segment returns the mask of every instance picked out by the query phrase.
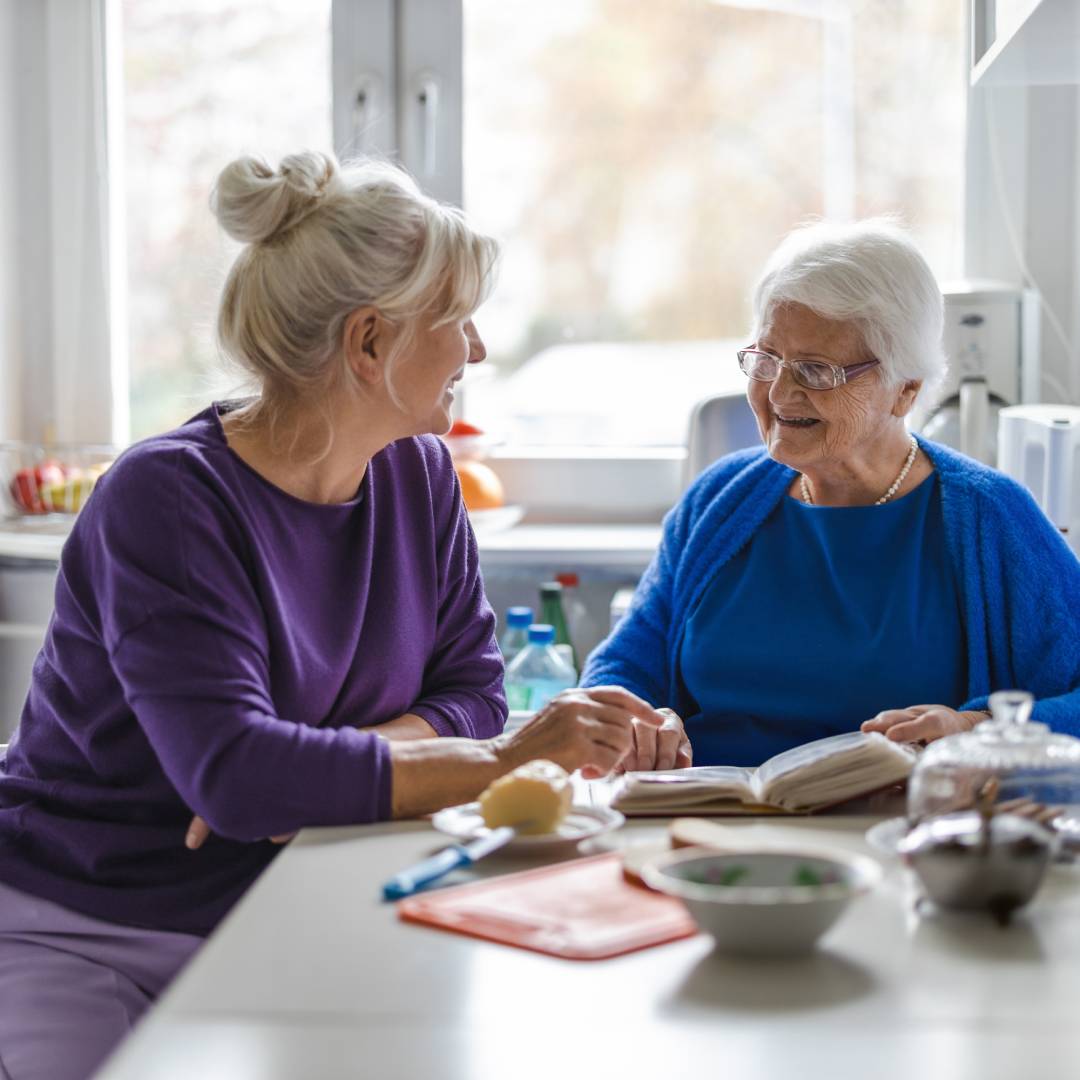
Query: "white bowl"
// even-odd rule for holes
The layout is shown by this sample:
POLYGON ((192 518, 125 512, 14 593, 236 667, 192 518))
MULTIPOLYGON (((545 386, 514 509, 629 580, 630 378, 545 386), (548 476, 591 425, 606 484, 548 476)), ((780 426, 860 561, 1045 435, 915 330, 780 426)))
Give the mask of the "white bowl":
POLYGON ((702 930, 712 935, 721 951, 751 955, 788 955, 808 952, 839 917, 853 897, 870 890, 882 877, 881 867, 873 859, 838 850, 754 850, 721 854, 706 848, 689 848, 676 851, 644 866, 642 876, 650 887, 682 899, 702 930))

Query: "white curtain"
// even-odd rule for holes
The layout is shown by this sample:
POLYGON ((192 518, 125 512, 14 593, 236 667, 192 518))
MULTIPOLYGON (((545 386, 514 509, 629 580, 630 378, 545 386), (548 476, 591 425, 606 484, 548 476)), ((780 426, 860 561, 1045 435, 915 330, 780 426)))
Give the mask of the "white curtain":
POLYGON ((50 179, 53 378, 51 418, 58 441, 112 441, 117 434, 114 397, 114 361, 127 334, 125 325, 111 325, 120 305, 113 302, 124 291, 111 288, 117 263, 123 256, 123 244, 111 245, 111 237, 119 238, 119 222, 111 212, 109 154, 110 120, 108 107, 106 38, 109 0, 48 0, 48 123, 50 179))
POLYGON ((106 42, 118 11, 112 0, 4 0, 2 27, 10 34, 6 52, 16 66, 0 90, 2 172, 13 183, 15 220, 4 241, 3 310, 12 314, 14 325, 5 328, 2 364, 9 396, 0 419, 6 425, 1 437, 40 441, 112 442, 126 437, 126 379, 123 360, 126 331, 120 305, 124 290, 111 288, 123 267, 122 216, 112 212, 119 190, 110 190, 110 142, 120 133, 110 124, 106 42))

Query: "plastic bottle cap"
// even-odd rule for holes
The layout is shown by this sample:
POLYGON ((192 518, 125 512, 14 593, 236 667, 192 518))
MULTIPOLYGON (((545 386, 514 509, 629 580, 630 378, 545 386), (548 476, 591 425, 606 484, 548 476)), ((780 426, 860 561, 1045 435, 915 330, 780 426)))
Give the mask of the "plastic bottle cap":
POLYGON ((548 645, 554 643, 555 637, 555 628, 549 624, 539 624, 535 623, 529 626, 528 635, 528 640, 530 644, 548 645))
POLYGON ((556 574, 555 579, 559 584, 565 588, 574 588, 579 586, 580 582, 578 574, 570 572, 565 573, 556 574))
POLYGON ((530 607, 524 606, 513 606, 508 609, 506 615, 506 622, 508 626, 515 627, 527 627, 531 625, 533 620, 533 611, 530 607))

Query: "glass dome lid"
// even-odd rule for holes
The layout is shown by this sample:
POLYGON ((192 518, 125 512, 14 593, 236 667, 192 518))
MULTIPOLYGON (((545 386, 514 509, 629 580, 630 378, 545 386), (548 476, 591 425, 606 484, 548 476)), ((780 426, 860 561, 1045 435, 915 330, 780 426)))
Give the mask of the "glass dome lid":
POLYGON ((911 775, 908 790, 908 817, 913 823, 932 816, 990 804, 996 811, 1022 811, 1048 819, 1050 814, 1080 818, 1080 739, 1051 731, 1047 725, 1029 720, 1035 700, 1025 691, 1007 690, 993 693, 988 701, 993 716, 970 730, 935 741, 923 751, 911 775))

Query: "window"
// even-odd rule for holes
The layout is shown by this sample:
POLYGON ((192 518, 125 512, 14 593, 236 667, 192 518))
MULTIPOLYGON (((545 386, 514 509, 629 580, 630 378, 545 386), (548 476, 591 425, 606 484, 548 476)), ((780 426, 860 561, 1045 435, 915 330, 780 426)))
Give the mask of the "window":
POLYGON ((768 252, 793 224, 811 215, 862 216, 891 210, 904 215, 942 278, 960 272, 965 91, 964 4, 929 0, 664 0, 578 0, 550 5, 527 0, 229 0, 122 0, 132 437, 140 437, 179 422, 230 386, 213 343, 214 310, 224 268, 233 254, 206 208, 210 186, 221 165, 244 150, 275 158, 298 146, 363 147, 396 154, 425 182, 415 146, 439 150, 438 196, 461 196, 474 222, 503 239, 505 252, 498 289, 479 317, 492 361, 471 375, 465 399, 469 417, 515 444, 638 448, 680 446, 694 401, 744 384, 733 355, 749 322, 748 292, 768 252), (443 78, 436 113, 415 74, 443 78), (463 186, 453 178, 459 151, 463 186))
POLYGON ((208 210, 208 196, 217 173, 230 160, 244 152, 260 154, 272 162, 298 147, 331 147, 330 0, 229 0, 122 0, 123 79, 131 431, 133 440, 177 425, 205 406, 210 397, 226 395, 241 379, 227 370, 215 347, 214 324, 217 301, 224 274, 235 252, 208 210))
POLYGON ((795 223, 812 215, 850 217, 897 211, 906 219, 942 278, 960 273, 965 90, 963 4, 930 0, 901 4, 888 0, 717 3, 699 0, 581 0, 571 5, 540 5, 527 0, 464 0, 464 200, 475 222, 506 240, 500 286, 479 321, 495 369, 468 389, 469 417, 519 443, 680 445, 695 400, 744 385, 733 355, 750 321, 749 292, 770 249, 795 223))

